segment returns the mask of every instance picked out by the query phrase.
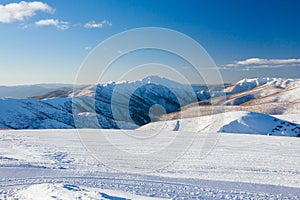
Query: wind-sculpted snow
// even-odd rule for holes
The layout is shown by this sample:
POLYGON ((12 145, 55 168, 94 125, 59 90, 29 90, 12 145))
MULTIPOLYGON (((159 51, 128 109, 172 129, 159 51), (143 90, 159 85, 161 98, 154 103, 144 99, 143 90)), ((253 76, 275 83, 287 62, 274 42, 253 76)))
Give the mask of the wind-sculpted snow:
POLYGON ((215 115, 192 118, 187 118, 183 119, 160 122, 151 123, 139 128, 141 130, 153 130, 160 129, 167 130, 188 131, 196 132, 215 131, 226 133, 253 134, 266 135, 287 136, 296 137, 300 137, 300 124, 295 123, 283 120, 277 118, 272 116, 259 113, 239 111, 231 112, 223 113, 215 115), (221 119, 223 120, 214 121, 214 119, 221 119))
POLYGON ((127 200, 131 199, 142 200, 157 200, 161 198, 154 198, 142 196, 134 195, 129 193, 111 190, 108 190, 97 188, 81 187, 76 185, 68 184, 36 184, 22 189, 15 194, 15 198, 18 198, 24 200, 29 200, 29 199, 33 200, 48 199, 56 199, 56 197, 60 199, 67 199, 71 200, 78 199, 91 199, 112 200, 127 200))
POLYGON ((244 115, 236 116, 237 119, 236 119, 220 128, 219 132, 235 133, 258 134, 266 135, 289 136, 300 137, 300 124, 297 124, 279 119, 271 116, 258 113, 245 113, 244 115))

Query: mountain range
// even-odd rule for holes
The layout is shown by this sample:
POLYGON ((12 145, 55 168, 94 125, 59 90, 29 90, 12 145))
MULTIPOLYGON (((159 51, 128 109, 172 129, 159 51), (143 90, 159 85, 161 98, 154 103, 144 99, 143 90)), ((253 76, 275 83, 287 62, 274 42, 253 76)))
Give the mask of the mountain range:
POLYGON ((209 93, 204 90, 198 93, 194 91, 192 87, 180 84, 163 78, 152 76, 133 82, 127 82, 111 83, 85 86, 74 90, 67 90, 63 93, 61 90, 51 91, 50 93, 38 96, 36 98, 14 99, 10 98, 0 99, 0 128, 5 129, 29 129, 52 128, 103 128, 107 129, 112 128, 134 128, 149 123, 162 114, 178 111, 182 107, 191 103, 210 98, 209 93))
MULTIPOLYGON (((208 117, 216 114, 228 119, 223 121, 212 131, 226 132, 257 133, 273 135, 299 136, 300 127, 296 123, 275 118, 268 115, 300 113, 300 80, 296 79, 265 78, 247 79, 210 91, 204 87, 193 87, 185 85, 163 78, 155 76, 151 76, 134 82, 114 82, 103 84, 82 86, 74 89, 70 87, 46 88, 44 92, 49 89, 48 93, 40 93, 30 98, 6 98, 0 99, 0 129, 28 129, 71 128, 93 128, 116 129, 134 129, 154 126, 152 122, 171 120, 169 129, 184 130, 188 127, 194 126, 193 131, 204 131, 203 127, 194 122, 189 125, 179 127, 178 123, 185 124, 185 118, 207 121, 208 117), (257 130, 258 123, 262 130, 257 130), (258 121, 264 121, 263 125, 258 121)), ((205 124, 206 131, 212 128, 209 124, 205 124)), ((18 96, 31 96, 32 92, 18 96)))
POLYGON ((7 86, 0 86, 0 98, 15 98, 19 99, 45 95, 52 92, 58 91, 62 91, 65 93, 73 89, 73 85, 71 84, 35 84, 33 85, 27 85, 7 86))

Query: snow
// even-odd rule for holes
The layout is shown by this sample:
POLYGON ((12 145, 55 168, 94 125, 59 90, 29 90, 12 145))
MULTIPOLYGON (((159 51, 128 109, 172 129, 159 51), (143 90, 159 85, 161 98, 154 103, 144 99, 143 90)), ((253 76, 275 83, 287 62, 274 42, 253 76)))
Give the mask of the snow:
POLYGON ((207 116, 191 118, 184 118, 179 120, 161 121, 148 124, 139 128, 139 130, 155 130, 159 129, 168 130, 173 130, 197 132, 216 131, 226 133, 253 134, 271 135, 282 136, 289 136, 296 137, 300 135, 300 124, 278 119, 278 118, 269 115, 258 113, 252 112, 238 111, 233 112, 229 112, 223 113, 207 116), (181 124, 179 128, 179 123, 181 124))
POLYGON ((275 117, 279 119, 289 121, 295 123, 300 124, 300 114, 285 114, 283 115, 273 115, 273 117, 275 117))
POLYGON ((271 85, 280 88, 285 88, 291 84, 295 82, 299 82, 299 80, 297 79, 290 79, 272 78, 267 77, 265 78, 259 78, 247 79, 243 79, 234 84, 233 85, 226 88, 225 91, 231 93, 238 93, 247 91, 255 88, 256 87, 264 85, 271 85))
MULTIPOLYGON (((273 95, 267 96, 256 103, 260 104, 274 102, 280 102, 292 104, 295 102, 299 101, 300 95, 299 97, 300 91, 300 85, 297 84, 292 86, 291 87, 286 89, 287 90, 282 90, 280 94, 273 95)), ((300 83, 299 81, 298 83, 300 83)))
MULTIPOLYGON (((109 162, 102 163, 91 154, 82 143, 76 130, 44 130, 0 131, 0 199, 14 198, 25 199, 35 198, 53 199, 57 198, 64 199, 90 199, 94 197, 106 199, 120 198, 135 199, 157 198, 180 199, 285 199, 299 199, 300 172, 300 142, 298 138, 286 137, 272 137, 260 135, 226 134, 220 134, 216 143, 208 155, 200 158, 201 147, 208 133, 199 133, 196 140, 187 148, 186 143, 179 143, 170 149, 170 153, 180 151, 184 153, 165 166, 166 157, 162 156, 151 161, 164 167, 153 171, 132 173, 128 170, 120 171, 114 170, 115 166, 127 166, 129 157, 138 155, 141 161, 148 157, 140 151, 147 149, 150 153, 158 145, 170 142, 169 138, 178 133, 179 140, 185 140, 190 133, 185 131, 160 131, 160 137, 152 141, 150 146, 145 146, 145 141, 131 137, 124 137, 123 130, 83 130, 86 137, 95 141, 97 146, 107 145, 107 138, 100 139, 97 135, 104 134, 120 148, 126 147, 130 154, 125 158, 119 156, 116 151, 108 152, 109 162), (123 139, 117 142, 118 137, 123 139), (103 165, 108 163, 112 166, 103 165)), ((139 135, 150 134, 150 131, 131 131, 127 133, 139 135)), ((136 162, 135 169, 142 162, 136 162)))
MULTIPOLYGON (((0 128, 9 129, 25 129, 48 128, 72 128, 72 124, 73 118, 72 114, 65 110, 60 107, 56 107, 50 104, 45 101, 41 101, 34 99, 0 99, 0 128)), ((57 98, 56 101, 60 101, 57 98)), ((65 102, 64 100, 59 102, 65 102)))
POLYGON ((69 184, 49 184, 43 183, 45 184, 38 184, 32 185, 19 191, 16 195, 17 198, 24 200, 37 200, 44 199, 42 200, 54 199, 58 198, 62 200, 81 199, 90 199, 109 200, 113 199, 118 200, 137 199, 136 200, 142 199, 147 200, 154 200, 159 198, 143 197, 124 192, 111 190, 106 190, 97 188, 83 187, 78 186, 69 184))

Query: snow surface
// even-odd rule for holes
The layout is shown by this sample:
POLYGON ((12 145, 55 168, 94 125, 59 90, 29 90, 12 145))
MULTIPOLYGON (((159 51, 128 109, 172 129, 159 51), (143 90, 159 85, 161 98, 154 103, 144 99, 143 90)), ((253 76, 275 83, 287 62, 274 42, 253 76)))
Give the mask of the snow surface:
MULTIPOLYGON (((153 151, 153 147, 169 142, 176 132, 180 140, 185 140, 190 133, 186 132, 160 131, 158 139, 153 141, 152 145, 145 147, 144 141, 133 137, 124 137, 124 130, 82 130, 85 136, 93 141, 97 147, 107 143, 107 138, 98 139, 97 134, 105 134, 120 149, 126 147, 126 151, 133 152, 126 157, 121 157, 113 151, 107 153, 109 161, 101 162, 94 157, 82 143, 76 130, 44 130, 0 131, 0 199, 27 199, 36 195, 50 199, 71 199, 75 198, 90 199, 123 199, 146 199, 143 197, 177 199, 299 199, 300 171, 300 139, 290 137, 274 137, 259 135, 227 134, 220 134, 216 143, 206 156, 200 157, 201 147, 210 133, 198 133, 196 138, 187 149, 186 143, 180 143, 170 149, 170 153, 179 151, 183 154, 165 166, 166 157, 162 156, 152 162, 161 163, 161 168, 153 171, 132 173, 128 170, 115 171, 115 166, 127 166, 129 157, 138 155, 141 161, 146 157, 141 151, 146 150, 153 151)), ((150 131, 131 131, 127 133, 142 135, 150 131)), ((132 167, 138 169, 140 162, 136 162, 132 167)))
POLYGON ((273 117, 277 117, 276 118, 288 121, 295 123, 300 124, 300 114, 285 114, 283 115, 273 115, 273 117))
POLYGON ((158 130, 156 129, 171 130, 197 132, 214 131, 226 133, 254 134, 268 135, 285 136, 299 137, 300 133, 300 124, 283 120, 277 118, 272 116, 259 113, 240 111, 236 111, 234 112, 230 112, 222 113, 214 115, 192 118, 184 118, 179 120, 161 121, 148 124, 139 128, 139 130, 158 130))
POLYGON ((100 188, 80 187, 75 185, 67 184, 49 184, 45 183, 43 184, 35 184, 21 190, 16 194, 17 198, 25 200, 41 200, 41 199, 45 200, 52 199, 71 200, 78 199, 88 199, 111 200, 124 200, 131 199, 142 200, 140 199, 149 200, 154 200, 159 198, 143 197, 124 192, 111 190, 99 189, 100 188))

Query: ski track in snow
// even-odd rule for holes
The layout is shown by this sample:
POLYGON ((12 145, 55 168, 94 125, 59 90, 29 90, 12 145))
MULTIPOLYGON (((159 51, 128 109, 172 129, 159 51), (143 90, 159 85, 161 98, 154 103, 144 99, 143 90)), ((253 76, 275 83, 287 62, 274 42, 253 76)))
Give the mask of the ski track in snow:
MULTIPOLYGON (((130 173, 118 172, 107 168, 92 157, 83 146, 75 130, 39 130, 33 131, 27 130, 25 131, 0 131, 0 199, 8 199, 12 197, 23 199, 33 192, 45 194, 50 198, 56 195, 65 195, 63 199, 77 198, 96 199, 145 199, 145 197, 176 199, 300 199, 299 187, 300 183, 300 140, 296 138, 252 135, 237 135, 227 134, 221 135, 218 142, 212 152, 202 160, 198 158, 196 154, 199 144, 195 144, 181 157, 172 164, 159 170, 147 173, 130 173)), ((114 163, 127 162, 124 160, 119 160, 114 163)), ((94 131, 87 129, 87 134, 94 131)), ((113 132, 118 135, 118 130, 113 132)))

